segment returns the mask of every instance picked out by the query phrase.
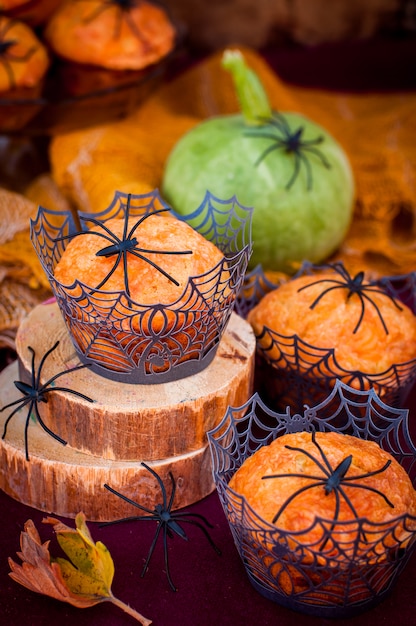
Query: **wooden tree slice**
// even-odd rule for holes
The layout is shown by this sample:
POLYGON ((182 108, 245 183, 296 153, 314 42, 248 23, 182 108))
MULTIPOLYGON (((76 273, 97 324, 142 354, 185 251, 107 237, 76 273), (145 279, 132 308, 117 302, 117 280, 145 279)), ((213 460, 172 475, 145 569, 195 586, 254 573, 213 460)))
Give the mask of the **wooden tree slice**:
MULTIPOLYGON (((59 443, 45 432, 36 421, 30 420, 28 429, 29 447, 29 462, 25 457, 24 432, 28 411, 27 407, 19 410, 9 422, 6 435, 0 442, 0 488, 18 501, 43 511, 66 517, 73 517, 82 510, 90 521, 110 521, 141 512, 104 488, 105 483, 142 505, 151 509, 162 500, 160 489, 154 477, 142 466, 140 461, 114 461, 91 456, 59 443)), ((170 471, 174 475, 177 487, 173 508, 182 508, 200 500, 214 490, 209 447, 205 445, 199 449, 182 455, 146 463, 160 475, 164 483, 169 497, 171 490, 170 471)), ((16 399, 16 389, 13 383, 18 377, 18 365, 15 361, 0 374, 0 400, 2 407, 16 399)), ((2 434, 9 411, 4 411, 0 416, 0 431, 2 434)))
MULTIPOLYGON (((48 394, 48 403, 38 403, 41 416, 47 426, 76 450, 106 459, 121 460, 160 460, 201 450, 207 445, 206 432, 217 425, 222 418, 228 406, 239 406, 245 403, 252 393, 255 349, 255 339, 250 324, 233 313, 214 359, 206 369, 192 376, 173 382, 149 385, 143 385, 115 382, 85 369, 66 373, 55 381, 55 385, 80 392, 94 400, 94 404, 67 392, 55 391, 48 394)), ((54 375, 80 364, 57 303, 37 305, 20 326, 16 338, 16 347, 20 362, 20 380, 30 382, 32 353, 27 349, 30 345, 35 351, 37 368, 42 356, 59 340, 59 346, 46 360, 43 367, 41 382, 45 383, 54 375)))

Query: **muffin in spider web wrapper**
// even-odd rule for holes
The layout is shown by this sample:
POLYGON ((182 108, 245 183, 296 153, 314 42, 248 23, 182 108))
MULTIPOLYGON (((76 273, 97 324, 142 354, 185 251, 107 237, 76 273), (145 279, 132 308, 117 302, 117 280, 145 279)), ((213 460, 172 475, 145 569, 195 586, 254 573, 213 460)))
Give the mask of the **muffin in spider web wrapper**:
POLYGON ((3 103, 0 109, 0 126, 3 132, 13 131, 30 121, 42 109, 44 102, 42 95, 46 74, 50 64, 48 51, 33 29, 27 24, 21 21, 12 19, 4 15, 0 15, 0 95, 3 103))
POLYGON ((406 410, 389 407, 380 401, 374 391, 359 392, 337 381, 330 397, 304 414, 274 413, 255 395, 244 407, 230 408, 220 425, 208 434, 212 454, 214 477, 219 495, 238 550, 252 584, 263 595, 281 604, 302 612, 330 617, 346 617, 354 615, 380 602, 387 594, 413 551, 416 539, 416 450, 409 436, 406 410), (338 431, 333 422, 339 413, 345 413, 344 419, 353 436, 338 431), (367 411, 368 420, 365 429, 352 395, 360 398, 361 409, 367 411), (374 417, 382 417, 384 426, 376 426, 374 417))
POLYGON ((232 201, 220 201, 209 194, 195 213, 200 219, 201 232, 197 232, 183 220, 176 217, 155 191, 149 194, 129 195, 116 192, 113 203, 101 214, 81 215, 86 230, 77 232, 68 215, 62 214, 62 225, 53 227, 45 211, 41 210, 32 226, 32 239, 48 277, 80 359, 90 364, 94 371, 125 382, 164 382, 192 374, 206 367, 212 359, 233 309, 235 297, 243 279, 252 245, 244 243, 245 218, 250 219, 250 211, 232 201), (239 217, 232 225, 237 212, 239 217))
POLYGON ((175 43, 176 30, 164 8, 146 0, 133 0, 126 2, 115 0, 108 2, 104 0, 65 0, 53 14, 46 26, 44 36, 52 50, 61 57, 83 64, 88 64, 118 70, 137 70, 157 62, 171 51, 175 43))
POLYGON ((48 52, 46 48, 32 28, 23 22, 12 19, 4 15, 0 15, 0 40, 1 48, 0 79, 0 92, 14 98, 32 98, 39 97, 43 79, 50 64, 48 52))
POLYGON ((312 405, 327 396, 338 377, 350 386, 362 390, 373 387, 386 403, 399 407, 404 405, 408 393, 416 379, 416 316, 407 304, 398 298, 386 281, 369 282, 362 271, 352 278, 341 263, 324 266, 306 266, 302 272, 265 295, 247 316, 256 334, 259 358, 258 375, 262 395, 273 408, 280 409, 288 405, 301 411, 305 404, 312 405))

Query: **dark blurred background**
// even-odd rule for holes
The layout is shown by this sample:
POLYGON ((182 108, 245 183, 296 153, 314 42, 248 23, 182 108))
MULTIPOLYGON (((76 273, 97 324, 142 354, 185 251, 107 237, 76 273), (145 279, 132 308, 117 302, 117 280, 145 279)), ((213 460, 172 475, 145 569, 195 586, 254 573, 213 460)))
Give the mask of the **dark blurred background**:
POLYGON ((189 34, 189 42, 196 49, 211 50, 231 43, 237 43, 259 48, 291 43, 306 45, 314 45, 323 43, 369 39, 377 36, 400 37, 416 35, 416 0, 329 0, 237 0, 165 0, 164 4, 169 7, 173 16, 186 24, 189 34))

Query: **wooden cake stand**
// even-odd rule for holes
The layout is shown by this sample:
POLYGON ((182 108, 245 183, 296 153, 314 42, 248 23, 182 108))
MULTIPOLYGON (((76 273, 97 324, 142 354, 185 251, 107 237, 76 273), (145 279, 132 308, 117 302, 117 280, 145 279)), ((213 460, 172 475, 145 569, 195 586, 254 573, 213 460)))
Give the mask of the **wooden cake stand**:
MULTIPOLYGON (((34 419, 30 419, 28 429, 28 461, 25 452, 24 434, 29 406, 22 407, 9 421, 5 437, 0 440, 0 488, 18 501, 43 511, 71 518, 82 510, 90 521, 110 521, 141 512, 106 489, 104 483, 141 505, 152 509, 162 501, 161 489, 154 476, 142 465, 142 461, 158 473, 169 495, 171 491, 170 471, 176 483, 175 509, 187 506, 203 498, 214 490, 210 452, 205 433, 220 422, 229 406, 237 407, 245 403, 252 393, 254 368, 255 338, 250 326, 244 319, 233 313, 213 361, 203 371, 177 381, 150 385, 136 385, 111 381, 85 368, 74 372, 66 371, 80 364, 56 302, 37 306, 20 325, 16 338, 18 360, 7 367, 0 375, 0 405, 4 406, 23 397, 14 384, 15 380, 30 382, 32 354, 29 345, 35 352, 35 364, 37 368, 43 355, 59 340, 59 345, 44 362, 41 382, 45 383, 58 373, 65 371, 52 385, 78 391, 92 399, 92 403, 66 391, 53 391, 47 394, 48 402, 38 402, 39 413, 46 426, 68 444, 63 445, 47 433, 34 419)), ((14 406, 0 413, 0 433, 4 431, 4 425, 14 406)))

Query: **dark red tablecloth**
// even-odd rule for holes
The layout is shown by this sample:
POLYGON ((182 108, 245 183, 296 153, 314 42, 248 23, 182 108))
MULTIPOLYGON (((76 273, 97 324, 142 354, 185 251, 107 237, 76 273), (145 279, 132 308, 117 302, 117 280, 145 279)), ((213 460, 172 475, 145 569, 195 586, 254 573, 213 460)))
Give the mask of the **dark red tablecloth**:
MULTIPOLYGON (((94 540, 103 542, 109 549, 115 563, 114 594, 152 620, 155 626, 247 626, 257 624, 264 626, 323 626, 335 623, 331 620, 296 613, 264 598, 250 585, 234 544, 216 492, 185 510, 202 514, 214 525, 210 535, 223 554, 217 555, 199 529, 189 524, 182 524, 189 541, 176 537, 168 543, 171 576, 179 591, 173 592, 170 588, 165 574, 162 543, 158 543, 145 576, 141 579, 141 572, 156 528, 154 522, 129 522, 103 527, 96 523, 88 524, 94 540)), ((15 554, 19 547, 19 537, 25 521, 31 518, 35 523, 43 540, 52 539, 50 549, 52 554, 58 555, 59 549, 50 526, 41 524, 45 514, 17 502, 0 491, 1 530, 0 535, 0 623, 24 626, 45 626, 51 624, 62 626, 127 626, 136 622, 117 608, 107 603, 87 609, 79 609, 28 591, 9 578, 8 555, 19 561, 15 554)), ((413 555, 390 594, 380 605, 356 617, 334 622, 342 626, 391 626, 395 624, 410 626, 416 623, 416 555, 413 555)), ((416 418, 416 388, 409 400, 411 422, 416 418)), ((73 520, 62 520, 73 527, 73 520)))
MULTIPOLYGON (((236 626, 241 625, 324 626, 334 621, 298 614, 275 604, 259 595, 249 583, 236 550, 217 495, 213 494, 186 510, 203 514, 213 524, 212 537, 223 553, 218 556, 197 528, 190 525, 184 525, 189 541, 176 537, 168 544, 172 578, 179 589, 176 593, 170 590, 164 571, 162 544, 157 545, 145 578, 139 576, 155 530, 154 522, 132 522, 103 528, 96 524, 89 524, 94 539, 104 541, 113 556, 116 570, 113 588, 114 594, 151 619, 156 626, 236 626)), ((349 45, 329 45, 316 48, 294 48, 265 51, 265 56, 284 79, 306 85, 357 91, 376 89, 416 89, 415 61, 416 57, 416 41, 407 39, 399 40, 364 42, 349 45)), ((26 520, 32 518, 39 529, 43 540, 53 537, 52 528, 41 524, 45 513, 23 506, 0 491, 0 623, 24 626, 40 626, 55 624, 62 626, 109 626, 135 624, 133 620, 108 603, 88 609, 77 609, 26 590, 8 577, 7 556, 15 557, 21 531, 26 520)), ((397 623, 409 626, 416 623, 416 558, 413 557, 388 598, 380 605, 360 616, 347 620, 338 620, 337 624, 355 626, 390 626, 397 623)), ((411 400, 411 414, 416 420, 416 393, 411 400)), ((51 544, 51 552, 58 550, 54 538, 51 544)), ((72 519, 63 521, 73 526, 72 519)))
MULTIPOLYGON (((153 522, 133 522, 101 528, 96 524, 88 524, 94 539, 103 541, 113 556, 116 570, 113 587, 114 594, 153 620, 154 626, 324 626, 335 621, 299 614, 275 604, 259 595, 249 583, 234 545, 222 509, 215 493, 196 505, 189 507, 188 511, 202 513, 213 523, 212 537, 223 552, 219 557, 198 530, 189 525, 184 525, 189 538, 188 542, 176 537, 170 542, 169 553, 172 579, 178 588, 177 592, 170 591, 164 571, 161 543, 153 555, 148 571, 143 579, 140 575, 155 529, 153 522)), ((133 626, 136 622, 113 606, 106 604, 86 609, 78 609, 30 592, 8 578, 7 556, 14 556, 24 521, 29 518, 34 520, 44 540, 52 536, 51 527, 42 525, 43 514, 20 504, 0 493, 0 504, 2 515, 0 542, 0 623, 23 626, 44 626, 52 624, 59 626, 133 626)), ((382 604, 359 616, 348 620, 336 620, 336 624, 354 626, 410 626, 416 623, 416 560, 415 554, 391 594, 382 604)), ((54 540, 50 551, 58 551, 54 540)))

